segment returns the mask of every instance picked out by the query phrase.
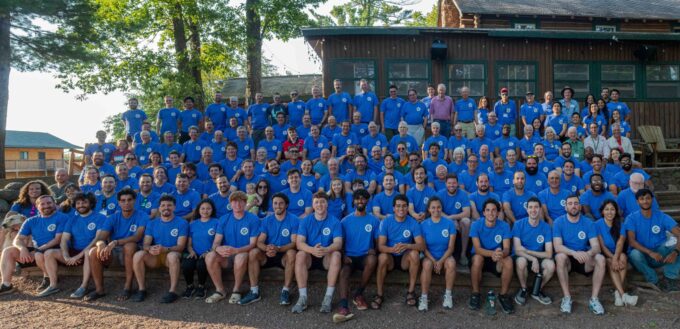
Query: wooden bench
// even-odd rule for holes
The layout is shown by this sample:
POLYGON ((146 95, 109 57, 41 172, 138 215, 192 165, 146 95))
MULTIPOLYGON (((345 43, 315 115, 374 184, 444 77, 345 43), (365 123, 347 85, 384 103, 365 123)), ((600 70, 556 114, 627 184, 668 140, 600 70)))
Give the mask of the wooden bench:
POLYGON ((670 166, 680 166, 680 149, 668 149, 666 146, 666 142, 660 126, 638 126, 637 130, 647 146, 651 148, 653 159, 653 167, 670 166))

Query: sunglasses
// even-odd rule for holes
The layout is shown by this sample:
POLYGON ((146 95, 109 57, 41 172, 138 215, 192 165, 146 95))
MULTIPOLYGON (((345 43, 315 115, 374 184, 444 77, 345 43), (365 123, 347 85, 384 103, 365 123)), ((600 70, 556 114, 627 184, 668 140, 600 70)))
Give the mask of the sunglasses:
POLYGON ((130 161, 135 160, 135 158, 125 158, 126 161, 130 161))
POLYGON ((267 186, 258 186, 257 189, 267 189, 267 186))
POLYGON ((398 151, 403 151, 406 149, 404 148, 397 148, 398 151))
POLYGON ((296 96, 299 94, 295 93, 291 93, 290 96, 296 96))

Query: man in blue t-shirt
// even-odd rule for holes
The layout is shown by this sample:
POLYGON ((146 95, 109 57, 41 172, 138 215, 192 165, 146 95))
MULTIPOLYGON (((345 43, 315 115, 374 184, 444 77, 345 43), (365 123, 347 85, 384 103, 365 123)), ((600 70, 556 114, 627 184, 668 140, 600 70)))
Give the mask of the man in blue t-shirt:
POLYGON ((580 196, 580 202, 583 208, 583 214, 597 220, 601 219, 602 215, 600 211, 600 208, 604 201, 609 199, 616 200, 616 197, 608 191, 604 189, 603 177, 599 174, 594 174, 590 176, 590 189, 580 196))
POLYGON ((680 290, 680 242, 680 227, 671 217, 658 210, 653 209, 652 205, 654 198, 653 193, 648 189, 640 189, 635 196, 641 211, 633 213, 627 217, 623 226, 627 236, 629 245, 629 258, 634 267, 644 275, 646 281, 655 285, 665 292, 680 290), (655 268, 663 267, 664 279, 659 279, 655 268), (669 232, 677 241, 673 244, 668 237, 669 232))
MULTIPOLYGON (((125 280, 123 292, 117 296, 117 301, 124 301, 131 297, 133 277, 133 257, 138 248, 138 243, 143 239, 145 229, 148 224, 149 217, 144 211, 136 209, 136 200, 138 196, 132 189, 123 189, 117 193, 119 211, 108 217, 105 223, 98 231, 95 246, 91 248, 88 257, 93 280, 95 284, 95 290, 86 297, 87 300, 95 300, 105 295, 103 269, 114 260, 124 267, 125 273, 125 280)), ((140 181, 146 178, 142 176, 140 181)))
POLYGON ((530 191, 525 188, 525 173, 521 171, 516 171, 513 176, 513 188, 505 192, 502 197, 503 207, 504 213, 508 223, 513 224, 518 220, 527 216, 526 207, 526 203, 529 198, 537 196, 536 194, 530 191))
POLYGON ((44 253, 50 249, 58 248, 61 240, 61 236, 65 225, 68 219, 66 215, 58 211, 56 203, 54 199, 51 195, 42 195, 37 198, 35 202, 39 215, 27 219, 22 225, 14 241, 14 244, 4 249, 2 255, 2 283, 0 286, 0 295, 11 293, 15 289, 11 282, 15 269, 17 263, 24 264, 30 264, 34 262, 43 272, 43 280, 38 288, 40 290, 48 288, 50 283, 46 273, 44 253), (29 247, 32 241, 33 246, 29 247))
POLYGON ((307 307, 307 278, 310 270, 327 270, 327 289, 320 309, 320 313, 330 313, 332 308, 332 301, 338 276, 341 269, 343 238, 342 228, 339 220, 328 213, 328 195, 323 192, 318 192, 313 195, 312 205, 314 212, 302 219, 299 225, 296 243, 297 249, 295 274, 299 293, 299 298, 292 309, 292 313, 302 313, 307 307))
MULTIPOLYGON (((501 278, 501 288, 499 298, 502 309, 506 314, 514 313, 514 306, 511 298, 508 294, 509 287, 513 274, 513 261, 511 255, 512 248, 511 243, 512 237, 510 227, 505 221, 498 220, 497 216, 501 209, 500 202, 489 198, 484 204, 484 218, 476 221, 471 226, 469 235, 473 245, 470 267, 472 290, 472 294, 469 301, 469 307, 474 310, 478 310, 481 304, 480 287, 483 272, 490 272, 501 278)), ((495 314, 495 307, 487 299, 487 308, 495 314)))
POLYGON ((203 114, 198 110, 194 108, 195 101, 193 97, 186 97, 183 99, 184 109, 180 113, 180 136, 178 142, 180 144, 184 144, 189 138, 189 128, 194 127, 203 127, 203 114))
POLYGON ((156 131, 161 135, 165 135, 166 132, 170 132, 174 135, 179 135, 180 113, 178 109, 173 106, 173 102, 174 100, 172 96, 165 96, 164 98, 165 108, 159 110, 156 120, 156 131))
POLYGON ((329 116, 331 115, 335 117, 338 122, 349 121, 349 116, 352 111, 352 99, 350 95, 346 92, 342 90, 342 81, 336 78, 333 82, 335 93, 331 94, 328 98, 327 102, 328 104, 329 116))
POLYGON ((280 294, 279 305, 290 305, 290 289, 293 278, 297 251, 295 245, 300 219, 287 211, 290 201, 284 193, 275 193, 272 198, 272 204, 273 214, 268 216, 262 221, 259 235, 255 247, 249 252, 248 267, 248 273, 251 290, 247 295, 242 298, 239 304, 246 305, 260 300, 259 286, 259 278, 260 270, 264 268, 277 267, 284 269, 284 283, 280 294))
POLYGON ((107 134, 104 130, 99 130, 96 134, 97 142, 88 145, 85 149, 84 158, 87 164, 91 164, 92 163, 91 159, 94 152, 101 152, 104 156, 104 163, 112 163, 112 153, 116 150, 116 146, 110 143, 106 143, 107 134))
MULTIPOLYGON (((226 292, 222 278, 222 269, 233 268, 234 276, 234 284, 228 304, 237 304, 242 300, 239 290, 248 267, 249 254, 252 249, 256 248, 257 239, 260 232, 260 221, 254 214, 245 211, 247 196, 243 191, 236 191, 229 196, 229 203, 233 211, 220 218, 212 248, 206 256, 206 265, 216 291, 204 301, 209 304, 218 302, 226 298, 226 292)), ((250 291, 259 294, 254 285, 250 291)))
POLYGON ((214 103, 210 104, 206 107, 205 112, 206 119, 209 119, 214 125, 214 130, 225 130, 227 123, 227 109, 226 105, 222 101, 222 94, 220 91, 216 91, 214 97, 214 103))
MULTIPOLYGON (((58 285, 58 276, 57 272, 59 263, 69 266, 76 266, 84 263, 86 256, 96 240, 95 238, 98 230, 103 225, 106 220, 105 216, 94 211, 95 205, 97 201, 95 197, 91 192, 86 194, 79 194, 73 199, 76 210, 76 214, 72 215, 65 225, 61 238, 59 249, 50 249, 45 252, 45 266, 50 282, 50 286, 41 292, 38 297, 50 295, 59 290, 58 285)), ((72 298, 84 298, 89 281, 90 271, 89 266, 83 266, 83 280, 79 288, 69 296, 72 298)))
POLYGON ((540 219, 542 205, 538 198, 530 198, 527 202, 527 209, 528 217, 517 221, 513 227, 512 231, 515 254, 515 262, 517 275, 520 283, 520 288, 514 298, 516 303, 523 306, 526 302, 527 292, 527 282, 529 269, 536 274, 541 273, 542 277, 539 288, 534 287, 532 292, 531 297, 544 305, 548 305, 552 303, 552 299, 543 293, 543 288, 552 277, 555 271, 555 264, 553 260, 552 230, 549 224, 540 219), (538 290, 537 294, 532 293, 538 290))
POLYGON ((420 252, 425 251, 425 242, 421 232, 421 227, 415 219, 408 215, 409 200, 404 194, 399 194, 394 199, 392 205, 394 210, 394 214, 386 217, 380 224, 378 243, 379 256, 376 281, 377 285, 377 295, 371 303, 371 309, 379 309, 384 301, 384 283, 387 272, 397 269, 408 272, 409 281, 405 304, 409 306, 416 306, 415 284, 420 268, 420 252))
POLYGON ((570 314, 572 310, 572 301, 569 289, 569 272, 573 271, 588 276, 592 275, 592 293, 589 302, 589 310, 597 315, 603 315, 605 311, 598 298, 599 293, 606 270, 606 263, 605 258, 601 253, 595 225, 591 219, 581 215, 581 206, 578 196, 572 195, 567 198, 566 203, 567 214, 556 218, 553 224, 553 241, 555 252, 556 270, 563 294, 560 309, 562 313, 570 314))
POLYGON ((358 310, 365 310, 369 308, 363 293, 374 274, 377 264, 377 255, 376 248, 380 223, 378 219, 366 211, 371 196, 364 188, 353 192, 354 212, 343 219, 341 223, 345 240, 342 267, 338 283, 340 299, 340 304, 337 312, 333 317, 334 322, 343 322, 354 316, 350 311, 348 301, 350 277, 354 270, 361 271, 361 281, 353 294, 352 301, 358 310))
POLYGON ((126 138, 131 143, 135 134, 141 131, 142 123, 146 121, 147 117, 146 113, 142 110, 137 108, 138 106, 138 99, 133 97, 128 100, 128 105, 129 109, 121 114, 121 119, 123 124, 125 128, 126 138))

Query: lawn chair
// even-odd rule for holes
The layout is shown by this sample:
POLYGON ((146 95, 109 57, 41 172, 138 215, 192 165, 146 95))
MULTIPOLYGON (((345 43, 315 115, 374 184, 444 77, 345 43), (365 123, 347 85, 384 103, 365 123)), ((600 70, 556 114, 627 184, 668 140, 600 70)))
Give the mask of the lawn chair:
POLYGON ((663 133, 660 126, 640 126, 636 128, 644 142, 651 150, 653 157, 653 167, 672 166, 680 166, 680 149, 667 149, 663 133))

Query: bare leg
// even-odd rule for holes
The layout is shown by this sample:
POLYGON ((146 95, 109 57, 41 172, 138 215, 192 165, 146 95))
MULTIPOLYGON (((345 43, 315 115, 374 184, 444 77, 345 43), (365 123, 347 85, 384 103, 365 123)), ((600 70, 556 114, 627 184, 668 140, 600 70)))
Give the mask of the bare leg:
POLYGON ((420 277, 421 287, 421 295, 428 295, 429 289, 431 282, 433 267, 433 262, 428 258, 424 258, 422 262, 422 269, 420 277))
POLYGON ((308 273, 308 269, 311 263, 311 256, 303 251, 298 251, 296 256, 295 271, 295 275, 297 283, 299 289, 307 287, 308 273))
POLYGON ((170 282, 170 287, 169 292, 176 292, 176 288, 179 280, 180 272, 180 263, 181 255, 177 252, 169 252, 166 257, 166 264, 169 270, 170 282))
POLYGON ((548 283, 553 276, 555 272, 555 263, 553 260, 549 259, 545 259, 542 261, 543 277, 541 288, 543 288, 548 283))
POLYGON ((290 289, 295 272, 296 251, 290 248, 286 253, 282 260, 284 264, 284 287, 290 289))
POLYGON ((89 264, 91 275, 95 285, 95 291, 99 294, 104 294, 103 279, 103 265, 101 261, 98 256, 98 251, 99 251, 97 247, 92 247, 89 251, 86 256, 89 264))
POLYGON ((89 252, 89 251, 93 249, 94 248, 91 248, 84 251, 83 262, 83 278, 82 283, 80 287, 86 289, 89 283, 90 278, 91 274, 89 256, 88 258, 89 252))
POLYGON ((606 270, 606 264, 604 256, 600 254, 595 256, 595 266, 594 270, 593 279, 592 296, 590 297, 596 298, 599 296, 599 292, 601 288, 606 270))
POLYGON ((516 260, 516 270, 518 279, 520 283, 521 288, 525 289, 527 288, 528 268, 528 262, 526 258, 522 257, 517 257, 516 260))
POLYGON ((327 284, 328 287, 335 287, 338 279, 341 267, 341 259, 342 257, 340 251, 336 251, 326 256, 326 258, 328 263, 327 284))
POLYGON ((128 290, 132 290, 132 284, 134 273, 133 258, 137 249, 137 245, 132 242, 125 244, 123 248, 124 263, 125 273, 125 282, 124 289, 128 290))
POLYGON ((15 270, 16 263, 19 257, 20 252, 18 248, 11 246, 3 250, 2 255, 0 259, 1 267, 0 271, 2 276, 2 284, 6 286, 11 285, 12 277, 15 270))
POLYGON ((234 268, 234 286, 232 292, 235 293, 239 293, 241 285, 243 281, 244 276, 248 268, 248 253, 238 253, 234 258, 234 262, 233 266, 234 268))
POLYGON ((444 265, 445 269, 445 289, 448 290, 452 290, 455 281, 456 273, 456 262, 454 258, 450 257, 445 261, 444 265))
POLYGON ((568 256, 559 252, 555 257, 556 263, 556 270, 557 274, 564 297, 570 297, 569 286, 569 272, 570 262, 568 256))
POLYGON ((262 264, 266 260, 266 256, 262 253, 260 249, 256 248, 252 248, 248 254, 248 274, 250 287, 258 286, 259 280, 259 276, 262 264))
POLYGON ((472 265, 470 270, 471 276, 472 293, 480 293, 480 287, 482 276, 482 270, 484 262, 484 257, 480 255, 476 254, 472 258, 472 265))
POLYGON ((513 275, 513 261, 511 257, 507 256, 501 260, 502 264, 501 283, 501 294, 506 295, 508 292, 513 275))
POLYGON ((222 280, 222 271, 221 262, 223 258, 213 251, 208 253, 205 258, 207 269, 213 283, 215 287, 216 291, 224 295, 225 291, 224 286, 222 280))
POLYGON ((378 257, 378 266, 376 275, 377 295, 379 296, 383 296, 384 281, 387 273, 390 268, 393 267, 393 257, 389 254, 385 253, 381 253, 378 257))
POLYGON ((56 288, 58 284, 58 273, 57 275, 58 267, 58 260, 64 262, 63 256, 60 249, 49 249, 44 254, 44 265, 50 281, 50 287, 56 288))
POLYGON ((419 252, 414 250, 410 250, 406 256, 406 257, 402 258, 402 269, 405 262, 409 273, 409 283, 408 292, 414 292, 418 274, 420 269, 420 265, 419 252))

